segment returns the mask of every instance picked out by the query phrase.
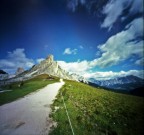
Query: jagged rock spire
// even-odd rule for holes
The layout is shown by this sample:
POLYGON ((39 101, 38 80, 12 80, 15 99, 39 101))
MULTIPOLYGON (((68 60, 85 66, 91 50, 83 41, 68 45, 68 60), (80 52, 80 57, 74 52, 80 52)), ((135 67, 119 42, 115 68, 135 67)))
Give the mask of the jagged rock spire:
POLYGON ((53 62, 54 58, 54 56, 50 54, 51 55, 47 55, 49 56, 46 58, 46 60, 50 60, 48 61, 53 62))
POLYGON ((16 73, 15 74, 17 75, 22 73, 23 71, 24 73, 24 69, 22 67, 18 67, 16 73))

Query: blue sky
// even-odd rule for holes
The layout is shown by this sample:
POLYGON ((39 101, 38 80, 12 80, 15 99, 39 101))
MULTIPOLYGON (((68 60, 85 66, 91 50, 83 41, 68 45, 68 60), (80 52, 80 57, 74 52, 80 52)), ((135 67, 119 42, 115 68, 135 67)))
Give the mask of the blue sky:
POLYGON ((14 73, 18 67, 22 67, 25 69, 29 69, 33 65, 44 59, 49 54, 53 54, 55 58, 64 69, 70 72, 78 73, 87 77, 92 77, 96 78, 103 76, 109 78, 131 74, 142 77, 143 67, 143 39, 144 41, 143 32, 143 6, 142 0, 101 0, 50 0, 9 0, 6 1, 2 0, 0 3, 0 47, 1 45, 0 53, 0 68, 10 73, 14 73))

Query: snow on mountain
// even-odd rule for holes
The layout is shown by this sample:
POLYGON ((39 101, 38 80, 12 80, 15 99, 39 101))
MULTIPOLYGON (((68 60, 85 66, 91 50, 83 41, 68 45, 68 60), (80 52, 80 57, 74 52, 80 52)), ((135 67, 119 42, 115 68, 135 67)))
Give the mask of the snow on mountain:
POLYGON ((144 82, 144 80, 135 76, 131 75, 130 76, 120 77, 114 79, 106 80, 97 80, 93 78, 91 78, 90 77, 89 82, 91 82, 100 86, 114 89, 129 90, 137 88, 143 86, 144 82))
POLYGON ((86 83, 88 83, 87 79, 82 76, 75 73, 72 73, 71 75, 74 80, 86 83))

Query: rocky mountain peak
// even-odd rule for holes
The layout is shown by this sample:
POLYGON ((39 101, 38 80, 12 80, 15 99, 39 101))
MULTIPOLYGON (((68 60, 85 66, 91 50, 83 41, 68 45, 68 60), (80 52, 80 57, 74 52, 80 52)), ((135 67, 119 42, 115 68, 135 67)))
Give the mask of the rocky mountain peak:
MULTIPOLYGON (((87 83, 84 78, 80 76, 75 74, 73 75, 66 71, 60 67, 57 61, 54 61, 54 56, 52 55, 48 55, 48 57, 44 60, 39 63, 39 64, 32 66, 29 70, 25 71, 24 70, 23 68, 18 68, 16 74, 15 78, 11 78, 8 82, 8 84, 10 80, 10 84, 12 82, 22 81, 20 80, 26 80, 34 77, 35 76, 43 74, 47 74, 51 76, 55 76, 59 78, 63 78, 63 79, 79 81, 87 83)), ((4 76, 0 74, 0 80, 5 79, 9 78, 6 76, 4 76)))
POLYGON ((75 75, 71 75, 71 74, 60 67, 57 61, 54 61, 54 56, 52 55, 48 55, 48 57, 44 60, 42 61, 38 64, 34 66, 30 69, 22 73, 17 75, 17 77, 21 77, 26 79, 31 78, 38 75, 42 74, 46 74, 54 76, 65 79, 72 80, 81 81, 85 82, 82 77, 75 75))
POLYGON ((0 69, 0 74, 7 74, 5 71, 1 70, 0 69))
POLYGON ((45 59, 48 60, 49 62, 53 62, 54 60, 54 56, 50 54, 51 55, 47 55, 49 56, 45 59))
POLYGON ((6 71, 0 70, 0 80, 3 80, 8 79, 9 76, 8 73, 4 72, 6 71))
POLYGON ((22 73, 23 71, 24 73, 24 69, 22 67, 18 67, 18 68, 15 74, 17 75, 22 73))

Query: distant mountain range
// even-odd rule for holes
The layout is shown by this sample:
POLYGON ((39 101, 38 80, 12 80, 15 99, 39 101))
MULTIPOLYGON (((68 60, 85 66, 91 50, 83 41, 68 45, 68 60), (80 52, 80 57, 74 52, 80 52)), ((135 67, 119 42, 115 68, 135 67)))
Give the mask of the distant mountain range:
POLYGON ((130 91, 140 87, 143 87, 144 85, 144 80, 138 77, 131 75, 128 76, 115 78, 116 79, 102 80, 97 80, 93 78, 91 78, 90 77, 89 82, 96 84, 98 86, 99 86, 111 89, 120 90, 130 91))

